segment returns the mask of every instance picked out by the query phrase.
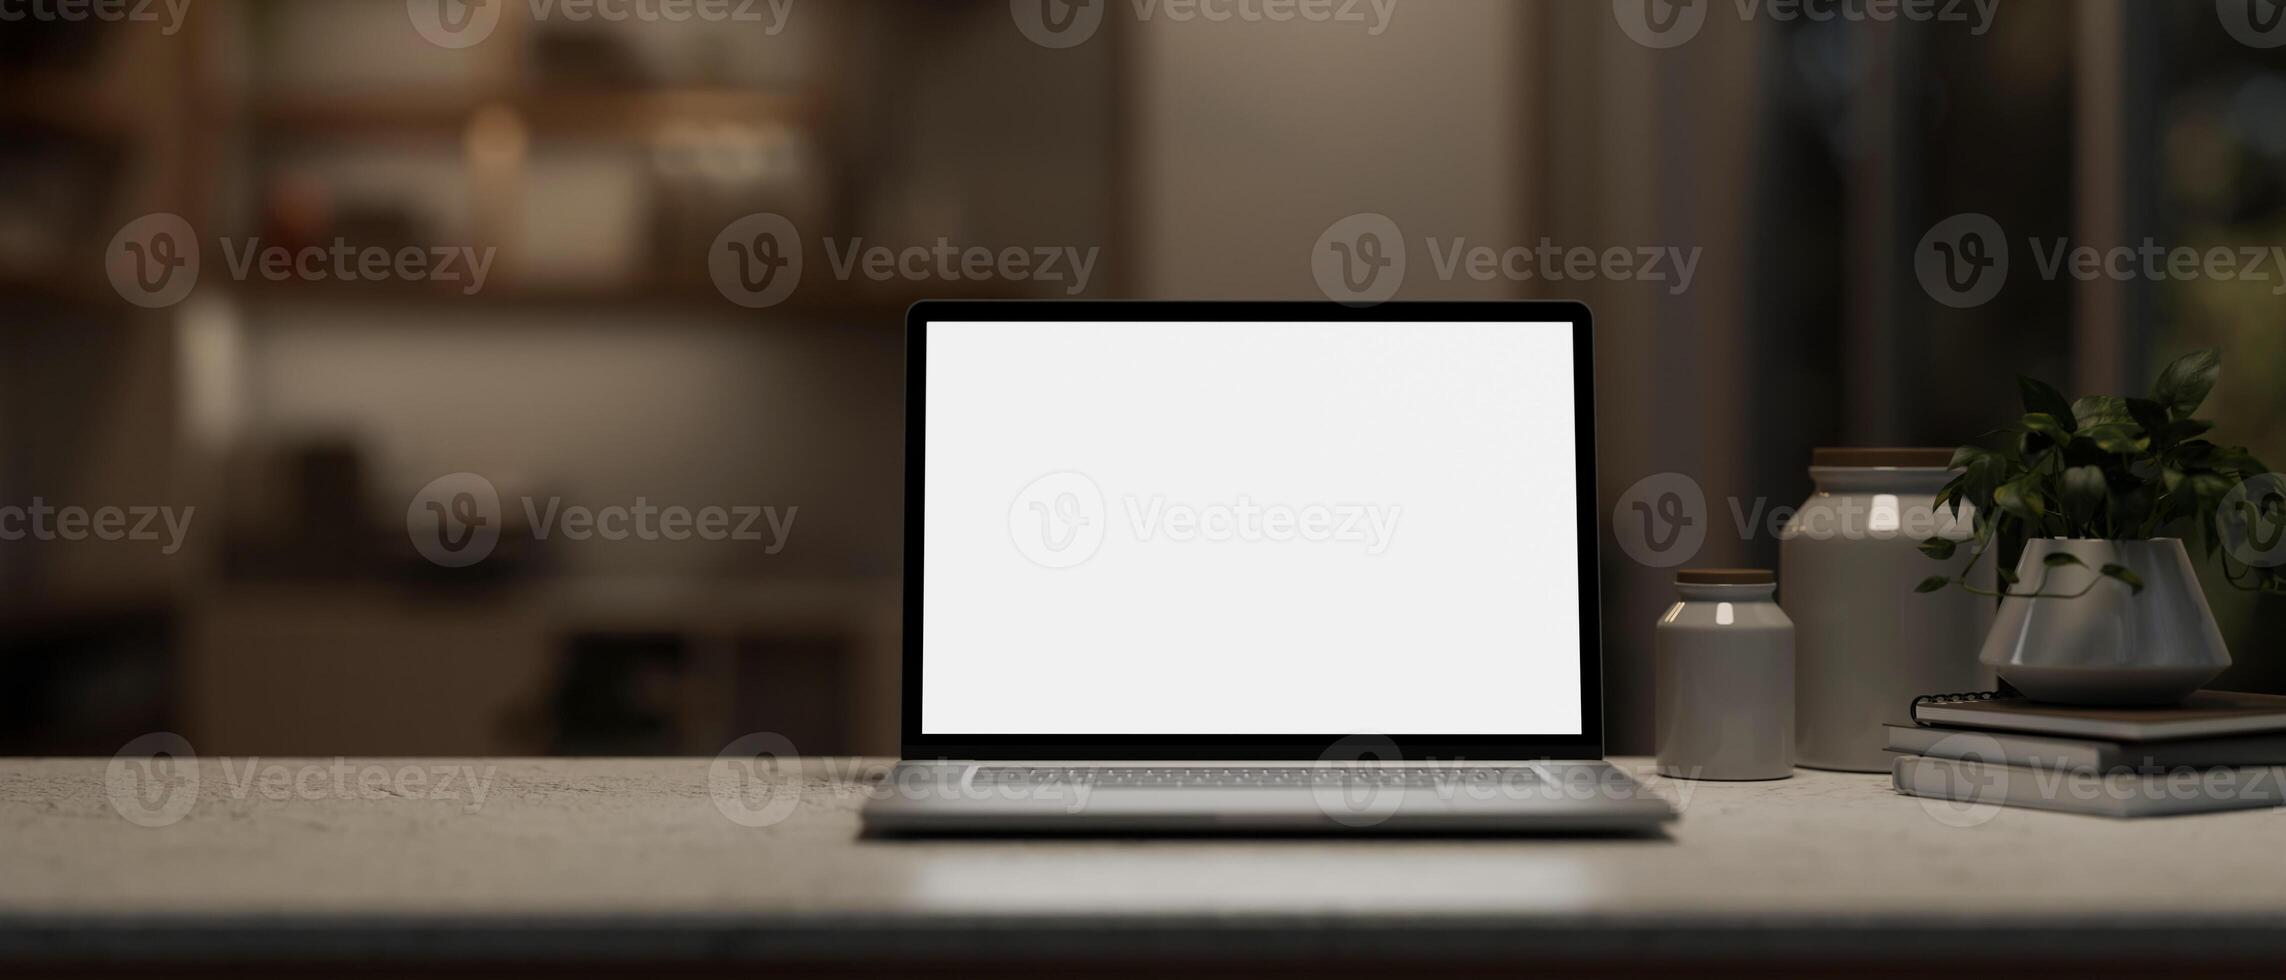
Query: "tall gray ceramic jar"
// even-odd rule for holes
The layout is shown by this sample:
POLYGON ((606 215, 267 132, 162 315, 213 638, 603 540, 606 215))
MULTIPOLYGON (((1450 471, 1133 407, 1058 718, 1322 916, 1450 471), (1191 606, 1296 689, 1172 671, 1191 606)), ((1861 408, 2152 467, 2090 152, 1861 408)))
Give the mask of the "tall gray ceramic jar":
MULTIPOLYGON (((1932 507, 1934 495, 1950 478, 1948 449, 1819 449, 1814 450, 1810 472, 1816 490, 1785 525, 1781 535, 1780 604, 1796 627, 1796 758, 1803 767, 1881 773, 1892 768, 1883 724, 1911 724, 1908 707, 1917 695, 1988 690, 1994 674, 1977 660, 1995 616, 1993 600, 1953 589, 1927 595, 1913 592, 1918 581, 1956 569, 1967 553, 1942 564, 1919 552, 1919 542, 1934 535, 1966 542, 1971 536, 1973 509, 1964 503, 1958 516, 1932 507)), ((1990 588, 1993 557, 1987 556, 1978 569, 1984 586, 1990 588)))

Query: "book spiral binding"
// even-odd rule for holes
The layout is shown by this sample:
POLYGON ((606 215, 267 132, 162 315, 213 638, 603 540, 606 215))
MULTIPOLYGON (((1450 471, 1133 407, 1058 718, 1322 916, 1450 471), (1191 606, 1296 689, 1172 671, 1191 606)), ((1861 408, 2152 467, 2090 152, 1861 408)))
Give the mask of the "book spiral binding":
POLYGON ((2020 700, 2020 696, 1994 691, 1968 692, 1917 696, 1913 703, 1917 705, 1926 703, 1935 704, 1950 704, 1999 700, 2020 700))

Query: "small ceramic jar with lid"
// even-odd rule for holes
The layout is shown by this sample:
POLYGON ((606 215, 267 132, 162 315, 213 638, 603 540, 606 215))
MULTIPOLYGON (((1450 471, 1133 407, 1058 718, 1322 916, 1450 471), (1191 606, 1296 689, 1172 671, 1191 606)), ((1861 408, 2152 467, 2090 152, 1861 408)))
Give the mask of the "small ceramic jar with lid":
POLYGON ((1774 600, 1775 575, 1763 569, 1691 569, 1678 572, 1676 583, 1681 598, 1659 621, 1654 635, 1657 770, 1666 776, 1719 780, 1764 780, 1790 777, 1794 761, 1794 626, 1774 600))

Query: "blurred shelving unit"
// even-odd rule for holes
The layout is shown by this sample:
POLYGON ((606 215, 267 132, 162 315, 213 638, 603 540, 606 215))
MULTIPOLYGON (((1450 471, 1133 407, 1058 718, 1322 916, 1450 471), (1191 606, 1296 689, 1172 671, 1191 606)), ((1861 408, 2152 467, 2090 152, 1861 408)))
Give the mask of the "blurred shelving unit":
MULTIPOLYGON (((174 110, 185 56, 181 45, 128 25, 64 24, 17 17, 0 34, 0 392, 0 503, 26 507, 36 500, 96 507, 168 500, 176 488, 169 317, 124 303, 107 282, 103 247, 117 227, 137 215, 177 205, 188 183, 182 119, 174 110)), ((119 737, 177 723, 180 704, 173 694, 186 567, 151 549, 27 538, 0 544, 0 662, 9 677, 0 705, 0 744, 23 751, 81 752, 116 750, 119 737)))
POLYGON ((918 298, 1033 296, 1029 284, 836 277, 817 251, 792 297, 759 311, 726 300, 707 273, 706 252, 729 221, 761 210, 788 216, 808 242, 1113 245, 1115 47, 1052 53, 1024 41, 999 3, 805 2, 777 34, 756 25, 536 20, 531 5, 509 4, 481 43, 453 50, 423 40, 399 0, 201 0, 175 34, 132 23, 0 38, 1 63, 0 130, 12 134, 0 202, 0 498, 195 505, 195 529, 179 554, 103 548, 0 548, 0 654, 111 665, 113 681, 51 673, 9 710, 29 719, 89 690, 133 691, 145 701, 105 714, 124 728, 177 725, 203 752, 711 751, 732 735, 785 721, 817 752, 893 750, 902 311, 918 298), (800 505, 803 518, 784 556, 732 548, 504 546, 472 575, 451 575, 411 555, 404 504, 429 478, 482 471, 509 497, 800 505), (283 277, 230 267, 250 249, 335 243, 357 246, 494 249, 488 280, 473 295, 452 282, 283 277), (132 218, 180 214, 199 235, 203 269, 188 300, 153 311, 128 303, 106 276, 107 242, 132 218), (570 688, 616 658, 673 665, 662 704, 674 731, 631 742, 581 731, 570 688), (1009 150, 997 138, 1018 118, 1063 118, 1009 150))

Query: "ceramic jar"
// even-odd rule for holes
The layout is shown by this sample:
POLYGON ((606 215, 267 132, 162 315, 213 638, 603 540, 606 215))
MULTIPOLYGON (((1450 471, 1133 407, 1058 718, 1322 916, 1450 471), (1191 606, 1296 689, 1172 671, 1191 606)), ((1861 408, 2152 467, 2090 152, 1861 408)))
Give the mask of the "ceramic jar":
POLYGON ((1774 601, 1775 581, 1769 570, 1700 569, 1679 571, 1676 581, 1680 599, 1659 621, 1655 629, 1655 713, 1657 768, 1665 776, 1714 780, 1764 780, 1790 777, 1794 760, 1794 626, 1774 601))
MULTIPOLYGON (((1926 577, 1956 571, 1967 554, 1942 564, 1919 552, 1918 543, 1934 535, 1965 542, 1971 537, 1974 510, 1964 503, 1958 515, 1932 507, 1934 496, 1950 478, 1950 449, 1819 449, 1814 449, 1810 474, 1816 489, 1781 531, 1781 602, 1796 627, 1796 756, 1801 766, 1848 771, 1887 772, 1891 767, 1883 724, 1910 725, 1909 708, 1915 696, 1989 690, 1994 675, 1976 659, 1993 622, 1994 600, 1957 589, 1918 595, 1913 588, 1926 577)), ((1991 587, 1993 560, 1987 556, 1973 581, 1991 587)))

